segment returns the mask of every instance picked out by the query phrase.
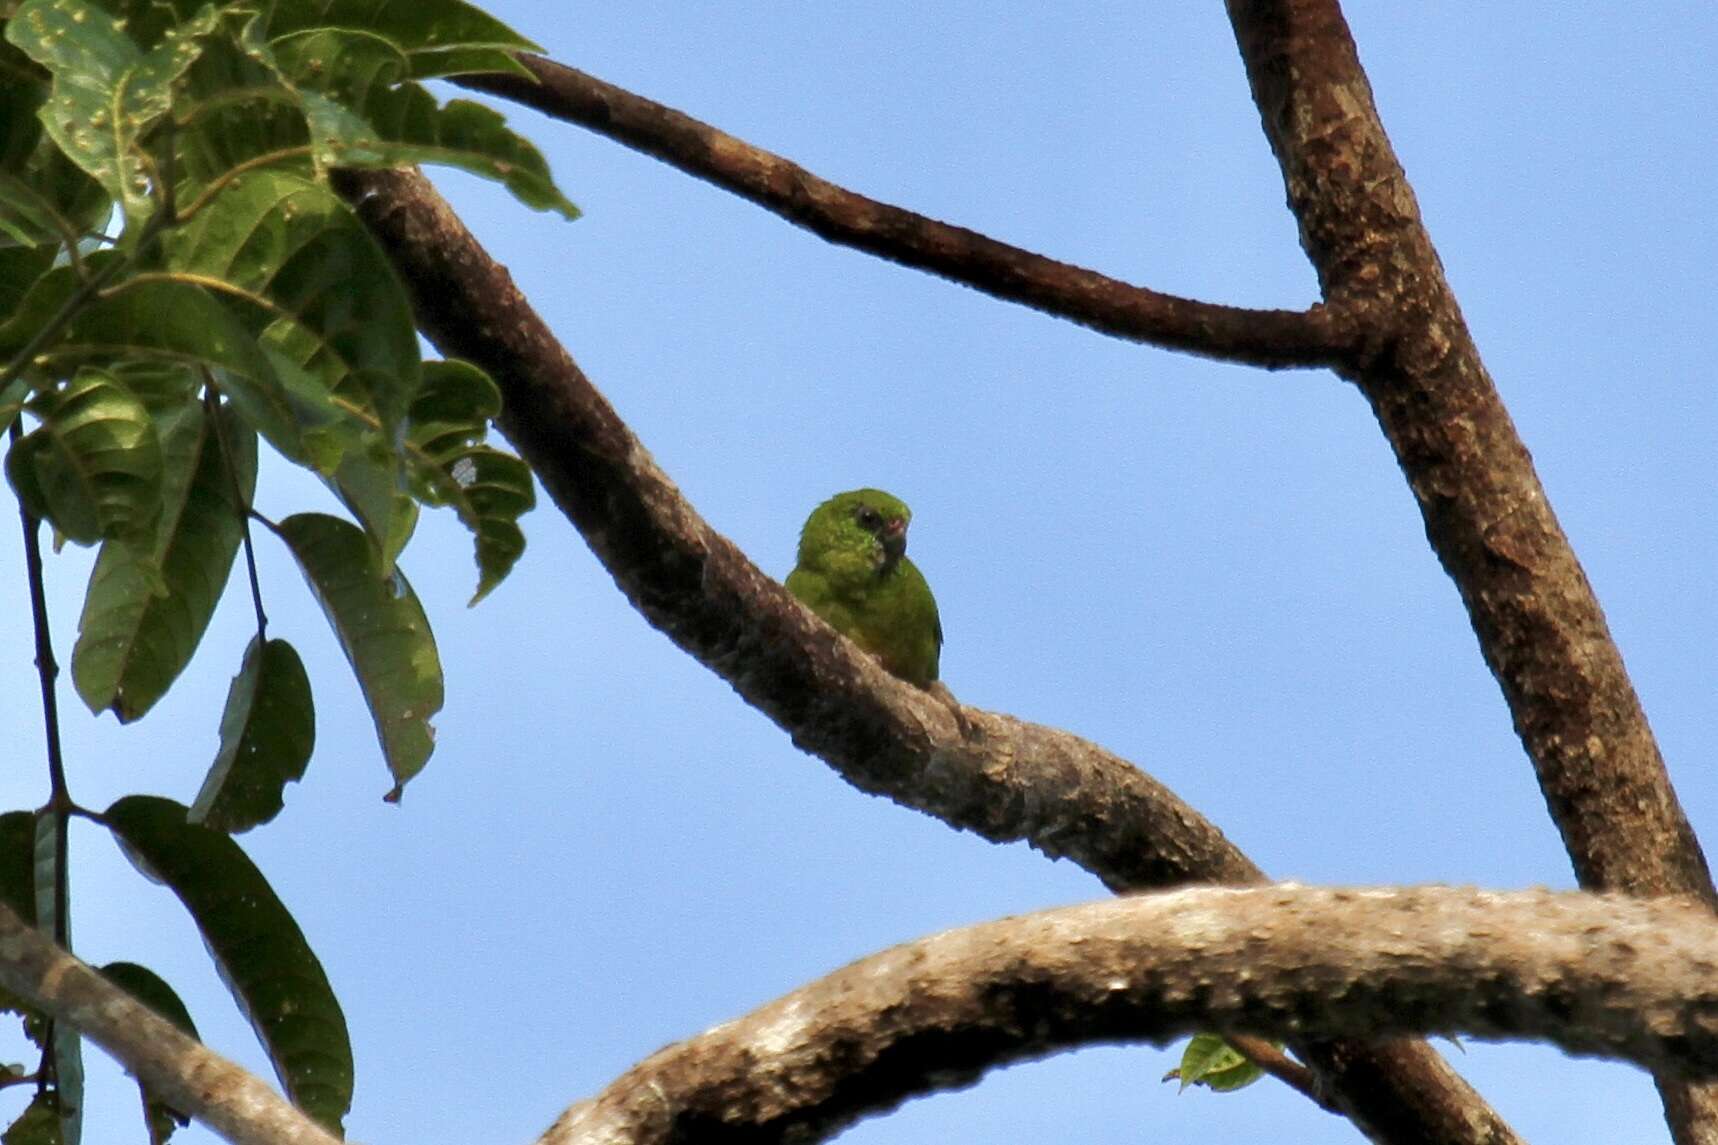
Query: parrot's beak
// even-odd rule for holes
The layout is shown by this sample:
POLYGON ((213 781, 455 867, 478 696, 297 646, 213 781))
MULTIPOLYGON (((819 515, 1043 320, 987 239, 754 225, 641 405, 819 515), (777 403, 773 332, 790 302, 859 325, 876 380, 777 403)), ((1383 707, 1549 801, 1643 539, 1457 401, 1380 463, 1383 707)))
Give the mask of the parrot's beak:
POLYGON ((885 522, 880 538, 887 563, 891 566, 905 554, 907 541, 907 521, 897 518, 893 518, 885 522))

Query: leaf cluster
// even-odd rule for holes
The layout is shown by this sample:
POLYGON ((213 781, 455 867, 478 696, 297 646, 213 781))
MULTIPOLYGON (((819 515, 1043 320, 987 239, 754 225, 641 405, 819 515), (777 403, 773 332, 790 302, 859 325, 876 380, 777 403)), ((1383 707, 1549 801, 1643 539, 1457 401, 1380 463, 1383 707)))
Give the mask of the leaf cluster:
MULTIPOLYGON (((450 507, 473 536, 479 600, 505 579, 525 548, 519 518, 535 504, 528 467, 486 439, 501 400, 492 380, 468 363, 423 361, 407 290, 359 220, 328 184, 333 169, 444 163, 499 182, 528 207, 577 217, 537 150, 484 105, 436 98, 424 81, 477 71, 521 73, 513 54, 534 45, 460 0, 0 0, 0 428, 7 430, 5 477, 29 517, 51 525, 56 542, 98 547, 71 659, 71 677, 85 705, 129 723, 148 713, 190 663, 244 548, 258 623, 219 718, 219 751, 191 807, 153 796, 128 796, 99 814, 57 804, 0 815, 0 901, 42 926, 65 903, 53 839, 71 812, 104 824, 143 872, 171 887, 191 915, 294 1100, 335 1131, 351 1101, 351 1054, 338 1001, 296 922, 229 834, 259 826, 281 811, 284 785, 303 776, 316 738, 311 686, 293 645, 269 634, 250 544, 259 525, 295 558, 345 651, 372 712, 395 798, 429 758, 444 686, 433 634, 399 563, 424 505, 450 507), (255 509, 260 455, 266 449, 320 477, 351 518, 307 511, 270 521, 255 509)), ((45 1050, 34 1100, 5 1140, 77 1140, 76 1050, 18 998, 0 997, 45 1050)), ((141 966, 114 964, 108 975, 194 1034, 173 989, 141 966)), ((176 1115, 145 1093, 150 1140, 166 1140, 176 1115)))

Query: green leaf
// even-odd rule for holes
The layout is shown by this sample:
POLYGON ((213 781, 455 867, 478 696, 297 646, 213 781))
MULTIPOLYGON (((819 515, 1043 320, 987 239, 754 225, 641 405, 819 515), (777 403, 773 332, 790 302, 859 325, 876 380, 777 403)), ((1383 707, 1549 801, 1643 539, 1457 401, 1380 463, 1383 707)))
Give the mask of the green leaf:
POLYGON ((51 1090, 37 1092, 23 1113, 0 1136, 2 1145, 64 1145, 65 1141, 61 1131, 58 1094, 51 1090))
POLYGON ((470 603, 475 604, 504 579, 524 550, 525 538, 516 520, 536 504, 530 469, 519 459, 483 444, 490 420, 501 411, 501 395, 484 372, 466 362, 426 362, 423 383, 409 415, 408 456, 420 494, 428 503, 452 506, 474 535, 479 583, 470 603))
POLYGON ((24 0, 5 29, 8 39, 54 75, 51 91, 39 114, 46 130, 61 149, 123 203, 128 218, 146 216, 156 175, 141 139, 172 107, 172 85, 195 60, 201 49, 198 39, 217 26, 216 9, 207 5, 195 19, 171 30, 155 48, 144 52, 125 32, 125 22, 86 0, 24 0))
POLYGON ((89 583, 72 662, 73 678, 80 695, 93 713, 111 709, 123 724, 142 717, 165 692, 188 663, 202 637, 227 582, 242 534, 242 515, 254 492, 257 460, 255 434, 226 406, 220 412, 220 426, 194 401, 170 410, 158 421, 164 464, 160 511, 153 536, 138 540, 109 540, 103 544, 89 583))
POLYGON ((35 860, 36 812, 16 810, 0 814, 0 900, 26 923, 33 926, 36 922, 35 895, 35 860))
POLYGON ((307 675, 295 650, 285 640, 253 638, 230 688, 220 726, 220 749, 191 810, 190 820, 227 833, 240 833, 273 819, 282 808, 284 784, 303 778, 314 744, 315 721, 312 695, 307 675))
POLYGON ((28 405, 43 423, 14 446, 8 457, 8 475, 28 506, 72 539, 87 544, 103 538, 136 537, 149 528, 154 520, 161 483, 162 457, 155 427, 141 401, 111 374, 86 367, 64 389, 40 395, 28 405))
POLYGON ((1263 1071, 1249 1059, 1235 1050, 1217 1034, 1202 1033, 1192 1038, 1184 1051, 1179 1068, 1168 1076, 1179 1078, 1181 1091, 1193 1085, 1205 1086, 1216 1092, 1232 1092, 1248 1086, 1263 1076, 1263 1071))
POLYGON ((434 729, 429 720, 443 705, 443 679, 438 655, 424 610, 401 572, 383 576, 377 556, 360 529, 340 519, 319 514, 298 514, 278 526, 330 622, 355 673, 374 720, 389 770, 396 782, 388 797, 397 801, 405 783, 422 770, 434 747, 434 729))
POLYGON ((247 307, 247 323, 269 346, 321 381, 324 388, 373 417, 389 440, 405 413, 419 382, 420 358, 409 300, 392 266, 359 219, 330 191, 307 176, 272 168, 241 176, 163 243, 172 269, 221 280, 247 296, 266 300, 267 306, 247 307))
POLYGON ((267 31, 271 40, 281 40, 300 32, 331 28, 344 28, 384 38, 421 63, 414 64, 413 75, 420 77, 450 73, 436 67, 472 57, 461 54, 480 48, 498 51, 542 51, 538 46, 475 6, 455 0, 287 0, 276 5, 267 31))
MULTIPOLYGON (((183 281, 155 279, 131 283, 90 303, 43 352, 40 360, 65 366, 83 360, 139 359, 160 363, 208 366, 218 387, 232 402, 240 415, 290 459, 330 471, 337 464, 346 416, 332 401, 324 388, 295 364, 259 345, 254 335, 226 304, 200 285, 183 281)), ((26 299, 24 310, 36 317, 60 304, 76 284, 60 269, 46 274, 26 299)), ((0 353, 34 326, 20 330, 17 318, 0 328, 0 353)))
POLYGON ((418 517, 418 506, 404 477, 401 458, 385 445, 379 435, 371 434, 359 448, 348 449, 331 481, 337 493, 363 526, 378 552, 383 574, 391 572, 398 557, 414 532, 418 517))
MULTIPOLYGON (((198 1032, 183 1002, 169 984, 152 971, 136 963, 116 961, 99 968, 104 976, 192 1038, 199 1038, 198 1032)), ((164 1145, 175 1129, 189 1124, 189 1116, 158 1099, 149 1088, 139 1083, 152 1145, 164 1145)))
POLYGON ((114 961, 99 968, 100 973, 190 1037, 197 1038, 199 1034, 186 1006, 168 983, 146 967, 128 961, 114 961))
POLYGON ((351 1103, 353 1069, 345 1020, 324 971, 294 919, 240 847, 224 834, 186 821, 186 808, 170 800, 151 796, 126 796, 112 805, 102 818, 140 870, 168 886, 186 906, 240 1007, 251 1022, 291 1100, 336 1134, 351 1103))
MULTIPOLYGON (((36 813, 17 809, 0 815, 0 900, 28 925, 36 926, 35 868, 36 813)), ((42 1027, 42 1015, 17 995, 0 987, 0 1008, 26 1016, 26 1030, 38 1033, 42 1027)))
POLYGON ((0 313, 10 314, 19 307, 31 286, 50 269, 55 251, 50 247, 14 247, 0 247, 0 313))

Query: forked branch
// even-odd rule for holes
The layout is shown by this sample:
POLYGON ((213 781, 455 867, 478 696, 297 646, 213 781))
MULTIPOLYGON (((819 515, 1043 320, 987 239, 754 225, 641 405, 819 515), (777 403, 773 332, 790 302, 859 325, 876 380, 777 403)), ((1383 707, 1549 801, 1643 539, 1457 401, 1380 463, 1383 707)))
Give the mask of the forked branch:
POLYGON ((792 161, 748 143, 678 111, 542 57, 521 54, 519 60, 537 81, 502 73, 456 77, 455 82, 535 108, 551 116, 594 130, 746 199, 819 236, 1123 338, 1218 359, 1272 368, 1329 366, 1343 359, 1353 343, 1350 327, 1321 305, 1304 311, 1241 309, 1164 294, 1003 243, 974 231, 869 198, 818 177, 792 161))

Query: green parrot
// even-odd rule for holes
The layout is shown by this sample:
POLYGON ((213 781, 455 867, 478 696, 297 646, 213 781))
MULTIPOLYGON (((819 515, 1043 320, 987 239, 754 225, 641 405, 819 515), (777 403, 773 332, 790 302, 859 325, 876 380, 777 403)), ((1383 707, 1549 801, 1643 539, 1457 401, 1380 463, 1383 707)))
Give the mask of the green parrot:
POLYGON ((889 672, 923 689, 945 691, 937 686, 942 632, 936 603, 926 579, 905 555, 910 509, 893 495, 874 489, 860 489, 835 495, 814 509, 802 530, 796 566, 785 582, 790 592, 830 625, 878 659, 889 672))

